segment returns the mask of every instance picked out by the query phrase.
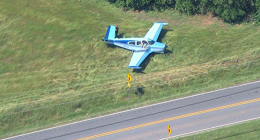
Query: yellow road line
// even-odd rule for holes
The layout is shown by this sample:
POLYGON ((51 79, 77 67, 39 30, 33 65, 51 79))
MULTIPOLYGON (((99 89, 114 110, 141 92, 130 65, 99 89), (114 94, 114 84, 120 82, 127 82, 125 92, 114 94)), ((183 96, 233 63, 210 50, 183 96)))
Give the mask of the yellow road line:
POLYGON ((79 139, 77 140, 87 140, 100 137, 117 133, 130 130, 139 128, 152 125, 161 123, 166 122, 173 120, 174 120, 187 117, 201 114, 215 111, 219 110, 233 107, 237 106, 251 103, 260 101, 260 98, 256 98, 258 99, 254 99, 245 101, 232 104, 227 105, 214 108, 204 110, 191 113, 186 114, 173 117, 156 121, 151 122, 138 125, 125 128, 116 130, 103 133, 87 137, 79 139))

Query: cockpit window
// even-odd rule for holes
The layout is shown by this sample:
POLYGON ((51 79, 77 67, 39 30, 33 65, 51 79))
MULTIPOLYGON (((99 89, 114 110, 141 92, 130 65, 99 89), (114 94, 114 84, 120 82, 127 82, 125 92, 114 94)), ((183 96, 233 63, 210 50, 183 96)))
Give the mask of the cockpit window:
POLYGON ((147 42, 148 41, 144 40, 143 39, 142 44, 147 44, 147 42))
POLYGON ((149 46, 149 45, 146 40, 143 40, 142 43, 142 48, 148 48, 149 46))
POLYGON ((148 39, 148 43, 151 45, 152 45, 156 42, 150 39, 148 39))

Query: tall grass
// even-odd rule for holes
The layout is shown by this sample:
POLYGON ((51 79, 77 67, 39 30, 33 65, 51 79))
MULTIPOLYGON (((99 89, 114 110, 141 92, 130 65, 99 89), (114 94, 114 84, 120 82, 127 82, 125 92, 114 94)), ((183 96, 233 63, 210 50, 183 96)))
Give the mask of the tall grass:
POLYGON ((236 83, 240 83, 259 79, 260 28, 252 25, 245 25, 233 26, 223 23, 217 19, 208 16, 200 17, 189 17, 170 10, 159 13, 155 11, 147 13, 143 12, 137 13, 129 11, 125 12, 103 1, 85 0, 78 1, 62 0, 53 1, 49 0, 30 1, 26 0, 1 0, 0 5, 0 89, 0 138, 25 132, 82 119, 157 102, 194 94, 232 85, 236 83), (145 60, 143 73, 134 72, 130 69, 126 68, 132 56, 132 52, 119 48, 108 46, 100 40, 105 34, 108 24, 119 24, 119 33, 126 37, 135 36, 144 36, 154 21, 164 21, 170 24, 163 28, 159 41, 166 43, 169 47, 165 56, 160 54, 152 55, 145 60), (131 97, 128 101, 127 90, 127 81, 126 74, 131 71, 132 79, 131 97))

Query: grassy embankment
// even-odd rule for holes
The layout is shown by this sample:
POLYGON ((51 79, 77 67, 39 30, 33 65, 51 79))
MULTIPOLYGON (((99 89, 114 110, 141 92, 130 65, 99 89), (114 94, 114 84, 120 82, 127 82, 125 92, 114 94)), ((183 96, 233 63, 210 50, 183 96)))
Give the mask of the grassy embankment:
POLYGON ((239 140, 259 140, 260 134, 260 120, 258 119, 259 120, 255 120, 238 124, 235 125, 222 128, 214 129, 216 130, 209 131, 194 135, 190 135, 190 136, 173 139, 174 140, 239 140))
POLYGON ((195 94, 240 83, 256 80, 260 77, 259 67, 260 61, 260 27, 249 24, 234 26, 223 23, 216 18, 212 18, 208 16, 193 16, 189 17, 170 10, 161 13, 155 12, 143 13, 125 12, 104 2, 94 2, 94 0, 81 1, 59 0, 42 0, 36 1, 22 0, 0 0, 0 7, 0 106, 0 138, 8 136, 66 123, 99 115, 162 101, 195 94), (152 55, 142 64, 144 68, 143 73, 135 73, 130 69, 126 68, 132 56, 132 52, 107 45, 100 40, 105 34, 107 26, 111 24, 118 24, 120 28, 119 32, 121 36, 129 37, 132 35, 136 37, 145 35, 154 21, 164 21, 169 23, 162 31, 159 41, 166 43, 168 47, 166 56, 160 54, 152 55), (127 72, 132 73, 131 100, 127 96, 127 72), (137 86, 142 88, 137 90, 137 86), (137 96, 138 92, 142 96, 137 96))

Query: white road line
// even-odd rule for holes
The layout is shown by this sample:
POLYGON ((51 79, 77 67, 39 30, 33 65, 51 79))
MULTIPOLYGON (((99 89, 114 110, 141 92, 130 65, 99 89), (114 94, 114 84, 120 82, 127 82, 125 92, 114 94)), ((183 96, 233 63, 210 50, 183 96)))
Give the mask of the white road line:
POLYGON ((131 111, 140 109, 144 108, 158 105, 170 102, 181 100, 189 98, 191 98, 195 97, 200 96, 211 93, 218 91, 220 91, 233 88, 239 87, 252 84, 256 83, 260 83, 260 81, 256 81, 252 82, 239 85, 229 87, 215 90, 203 93, 185 97, 171 100, 158 103, 150 105, 145 106, 132 109, 118 112, 102 116, 88 119, 75 122, 63 125, 53 127, 41 130, 28 133, 15 136, 4 139, 4 140, 8 140, 13 138, 20 137, 26 135, 40 132, 44 131, 58 128, 63 127, 65 126, 74 124, 79 123, 86 121, 88 121, 101 118, 110 116, 123 113, 131 111))
MULTIPOLYGON (((174 136, 170 137, 172 138, 175 138, 187 136, 197 134, 201 132, 213 130, 221 127, 230 126, 237 124, 238 124, 249 121, 253 120, 260 119, 260 117, 255 117, 257 118, 253 118, 245 120, 240 121, 227 124, 217 126, 205 129, 203 129, 191 132, 178 135, 174 136)), ((167 140, 170 138, 168 137, 166 138, 158 139, 161 140, 167 140)))

